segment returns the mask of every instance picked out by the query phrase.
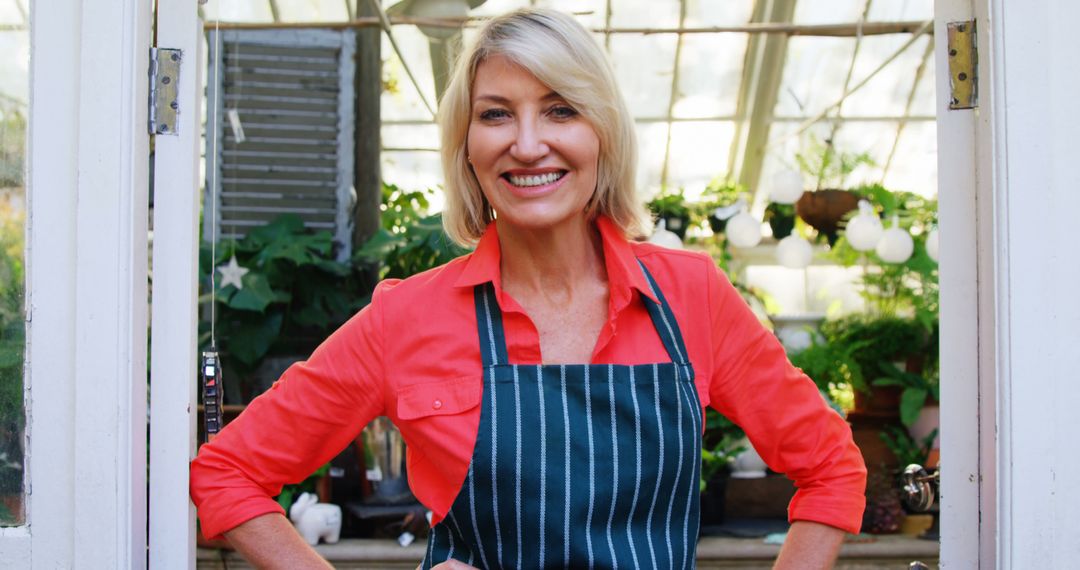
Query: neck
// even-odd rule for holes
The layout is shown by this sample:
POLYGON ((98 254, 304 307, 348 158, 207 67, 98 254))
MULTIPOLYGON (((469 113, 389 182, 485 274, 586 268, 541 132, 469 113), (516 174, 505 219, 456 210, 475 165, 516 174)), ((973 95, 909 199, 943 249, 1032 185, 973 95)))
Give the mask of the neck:
POLYGON ((539 294, 549 298, 571 296, 582 285, 598 281, 606 283, 606 272, 604 262, 602 239, 595 224, 580 216, 557 226, 540 230, 528 229, 500 223, 498 229, 501 254, 500 268, 503 288, 512 294, 517 293, 539 294))

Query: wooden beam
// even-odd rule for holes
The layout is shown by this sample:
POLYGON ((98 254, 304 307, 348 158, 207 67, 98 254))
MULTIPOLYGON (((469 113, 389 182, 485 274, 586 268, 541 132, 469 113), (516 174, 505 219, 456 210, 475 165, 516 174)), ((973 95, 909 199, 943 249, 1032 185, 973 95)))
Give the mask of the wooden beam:
MULTIPOLYGON (((672 119, 674 107, 679 97, 678 91, 680 72, 680 63, 683 44, 683 34, 678 34, 674 58, 669 103, 666 114, 667 126, 664 155, 661 172, 661 190, 667 189, 668 181, 668 172, 673 125, 672 119)), ((680 0, 679 28, 684 26, 687 11, 686 0, 680 0)))
MULTIPOLYGON (((675 27, 660 28, 640 27, 611 27, 591 28, 592 32, 602 34, 640 34, 644 35, 661 34, 738 33, 753 34, 766 34, 790 36, 835 37, 857 37, 860 33, 860 24, 853 23, 803 25, 779 22, 762 22, 733 26, 675 27)), ((344 29, 380 26, 382 21, 376 16, 359 16, 349 21, 254 23, 221 23, 221 29, 282 29, 316 27, 334 29, 344 29)), ((388 19, 392 25, 420 25, 428 27, 477 27, 490 18, 430 18, 406 16, 395 16, 388 19)), ((864 22, 861 27, 861 36, 917 33, 924 21, 897 21, 893 22, 864 22)))
MULTIPOLYGON (((378 230, 380 222, 381 188, 380 154, 382 70, 381 55, 381 29, 375 26, 356 30, 356 72, 354 76, 354 86, 356 99, 354 136, 355 140, 354 184, 356 192, 356 204, 353 213, 353 247, 354 251, 378 230)), ((357 5, 358 16, 369 16, 375 13, 375 7, 367 1, 359 1, 357 5)))

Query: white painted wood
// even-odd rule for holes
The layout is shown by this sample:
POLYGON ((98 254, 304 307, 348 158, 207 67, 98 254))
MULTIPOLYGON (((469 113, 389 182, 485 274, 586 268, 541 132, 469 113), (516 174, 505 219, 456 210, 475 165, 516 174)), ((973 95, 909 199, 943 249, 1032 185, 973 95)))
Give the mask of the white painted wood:
POLYGON ((949 111, 948 106, 950 88, 947 47, 946 22, 968 20, 973 17, 971 0, 937 0, 935 4, 935 66, 936 72, 939 197, 941 318, 940 352, 941 358, 941 406, 946 412, 941 415, 942 476, 941 493, 941 568, 978 568, 980 540, 980 390, 979 349, 980 326, 979 295, 985 292, 978 282, 979 254, 977 204, 977 112, 970 110, 949 111))
MULTIPOLYGON (((27 316, 28 320, 26 381, 29 386, 28 443, 28 485, 27 518, 33 529, 29 550, 35 551, 38 568, 61 568, 73 565, 74 505, 75 501, 74 420, 74 314, 76 230, 75 221, 78 143, 72 132, 79 119, 79 32, 81 24, 77 2, 69 0, 59 7, 31 1, 31 51, 29 131, 27 146, 27 316)), ((11 540, 26 541, 5 536, 0 541, 5 554, 11 540)))
POLYGON ((157 47, 182 49, 183 59, 179 82, 179 136, 157 136, 155 152, 155 189, 153 279, 151 400, 150 509, 149 562, 153 569, 187 569, 195 566, 195 514, 188 496, 188 463, 195 455, 196 389, 197 286, 199 190, 200 107, 202 103, 202 73, 205 57, 201 52, 202 40, 196 2, 159 2, 157 47))
POLYGON ((1074 250, 1077 214, 1080 210, 1080 173, 1075 133, 1080 132, 1080 117, 1072 111, 1080 85, 1075 69, 1080 40, 1073 24, 1080 19, 1080 3, 1055 1, 987 0, 991 69, 993 153, 993 225, 995 345, 998 394, 998 568, 1072 568, 1080 557, 1080 521, 1076 518, 1080 505, 1080 458, 1075 437, 1080 431, 1079 349, 1080 299, 1076 294, 1080 265, 1074 250))
POLYGON ((0 550, 5 566, 45 568, 70 567, 136 568, 145 567, 147 254, 147 199, 148 137, 145 131, 150 4, 136 0, 67 0, 32 3, 30 127, 28 146, 28 309, 29 463, 28 526, 0 532, 0 550))
POLYGON ((75 467, 74 556, 79 565, 134 568, 146 566, 146 401, 148 163, 147 104, 147 79, 150 18, 149 4, 138 0, 84 0, 81 4, 78 120, 75 135, 78 146, 75 224, 75 296, 74 445, 75 467))

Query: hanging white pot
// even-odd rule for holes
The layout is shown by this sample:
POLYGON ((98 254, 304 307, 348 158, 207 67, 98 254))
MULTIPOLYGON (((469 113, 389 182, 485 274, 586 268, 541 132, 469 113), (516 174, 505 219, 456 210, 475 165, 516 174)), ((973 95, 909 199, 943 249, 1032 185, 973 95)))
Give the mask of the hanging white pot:
POLYGON ((652 235, 648 241, 654 244, 673 249, 683 249, 683 242, 676 234, 666 229, 666 220, 660 219, 657 224, 652 235))
POLYGON ((928 255, 936 262, 939 260, 939 232, 937 228, 933 228, 927 235, 926 247, 928 255))
POLYGON ((776 256, 779 263, 785 267, 795 269, 802 269, 808 266, 812 260, 812 245, 804 238, 794 232, 778 242, 776 250, 776 256))
POLYGON ((913 240, 910 234, 905 230, 899 227, 899 217, 894 215, 891 227, 884 232, 876 247, 876 251, 879 257, 884 261, 890 263, 902 263, 908 260, 912 255, 914 248, 913 240))
POLYGON ((776 173, 773 177, 769 195, 771 201, 782 204, 793 204, 801 197, 804 192, 803 180, 801 176, 797 171, 786 169, 776 173))
POLYGON ((725 232, 728 240, 734 247, 745 248, 753 247, 759 244, 762 238, 761 227, 761 222, 744 210, 730 219, 727 224, 725 232))
POLYGON ((860 212, 847 223, 845 235, 849 244, 858 251, 869 251, 876 248, 884 232, 883 226, 872 205, 866 200, 860 200, 858 206, 860 212))

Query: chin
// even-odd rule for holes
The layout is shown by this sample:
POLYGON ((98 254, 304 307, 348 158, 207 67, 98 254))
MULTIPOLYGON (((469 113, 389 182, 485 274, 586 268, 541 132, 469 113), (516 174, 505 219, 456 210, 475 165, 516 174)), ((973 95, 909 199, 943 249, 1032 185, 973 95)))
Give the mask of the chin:
POLYGON ((548 230, 585 220, 584 207, 577 209, 565 209, 553 210, 549 208, 514 208, 507 211, 498 213, 500 224, 512 226, 519 229, 531 231, 539 231, 548 230))

